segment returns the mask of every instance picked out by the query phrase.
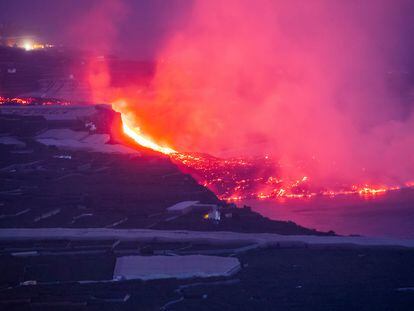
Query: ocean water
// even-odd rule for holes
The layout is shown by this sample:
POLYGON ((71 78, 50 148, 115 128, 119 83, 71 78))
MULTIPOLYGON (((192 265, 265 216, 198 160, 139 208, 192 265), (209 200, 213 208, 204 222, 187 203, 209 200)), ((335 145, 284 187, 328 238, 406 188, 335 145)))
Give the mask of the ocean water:
POLYGON ((347 235, 356 234, 367 236, 401 238, 407 238, 414 239, 414 189, 405 189, 369 198, 364 198, 357 195, 349 196, 341 196, 333 198, 325 197, 318 197, 307 199, 263 200, 247 200, 238 205, 248 205, 255 211, 269 218, 276 220, 290 220, 302 226, 315 229, 322 231, 327 231, 332 230, 341 235, 347 235))

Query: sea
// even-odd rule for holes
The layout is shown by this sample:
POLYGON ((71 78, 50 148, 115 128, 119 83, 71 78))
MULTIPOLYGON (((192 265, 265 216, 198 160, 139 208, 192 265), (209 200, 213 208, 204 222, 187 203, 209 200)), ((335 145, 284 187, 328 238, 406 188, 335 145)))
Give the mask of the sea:
POLYGON ((324 196, 302 199, 247 200, 237 205, 241 206, 245 205, 249 206, 255 211, 268 218, 275 220, 293 221, 299 225, 321 231, 333 231, 341 235, 360 235, 364 236, 414 239, 414 188, 394 191, 372 197, 362 197, 358 195, 350 195, 331 197, 324 196))

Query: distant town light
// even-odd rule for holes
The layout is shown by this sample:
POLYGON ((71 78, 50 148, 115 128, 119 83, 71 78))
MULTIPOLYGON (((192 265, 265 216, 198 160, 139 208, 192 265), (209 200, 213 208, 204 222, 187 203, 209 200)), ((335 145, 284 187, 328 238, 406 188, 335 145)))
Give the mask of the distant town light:
POLYGON ((25 39, 17 46, 27 51, 37 50, 42 49, 48 48, 52 48, 55 46, 51 44, 45 44, 37 42, 34 41, 29 39, 25 39))
POLYGON ((32 42, 30 41, 24 41, 23 43, 23 47, 26 51, 30 51, 34 49, 34 46, 32 42))

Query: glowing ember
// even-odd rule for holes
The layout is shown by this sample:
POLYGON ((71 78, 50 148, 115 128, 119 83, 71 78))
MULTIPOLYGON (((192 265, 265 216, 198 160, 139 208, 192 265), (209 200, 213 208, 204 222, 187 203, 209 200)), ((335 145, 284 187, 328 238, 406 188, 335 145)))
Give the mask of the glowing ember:
POLYGON ((0 105, 9 104, 27 105, 28 105, 32 104, 33 100, 34 99, 28 98, 8 98, 0 97, 0 105))
POLYGON ((44 99, 38 99, 30 97, 24 98, 15 97, 11 98, 5 97, 0 96, 0 105, 15 105, 34 106, 38 105, 41 106, 47 106, 52 105, 67 106, 71 103, 64 101, 52 99, 48 100, 44 99))

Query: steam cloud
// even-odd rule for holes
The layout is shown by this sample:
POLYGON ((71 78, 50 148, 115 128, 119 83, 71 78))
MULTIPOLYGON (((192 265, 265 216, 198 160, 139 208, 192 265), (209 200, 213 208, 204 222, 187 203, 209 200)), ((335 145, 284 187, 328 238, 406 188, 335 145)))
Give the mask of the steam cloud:
MULTIPOLYGON (((396 35, 393 26, 406 2, 376 1, 247 1, 199 1, 194 2, 182 26, 173 30, 158 52, 156 72, 149 86, 138 93, 133 82, 123 88, 110 88, 108 79, 98 85, 107 91, 104 95, 111 100, 125 99, 125 103, 118 108, 132 116, 144 132, 180 151, 198 151, 218 155, 270 155, 280 160, 284 168, 283 174, 289 176, 305 174, 322 183, 333 181, 401 184, 410 180, 414 171, 414 117, 410 112, 410 103, 389 86, 395 55, 393 48, 396 35)), ((112 19, 105 15, 106 23, 112 19)), ((115 27, 119 21, 113 19, 115 27)))

